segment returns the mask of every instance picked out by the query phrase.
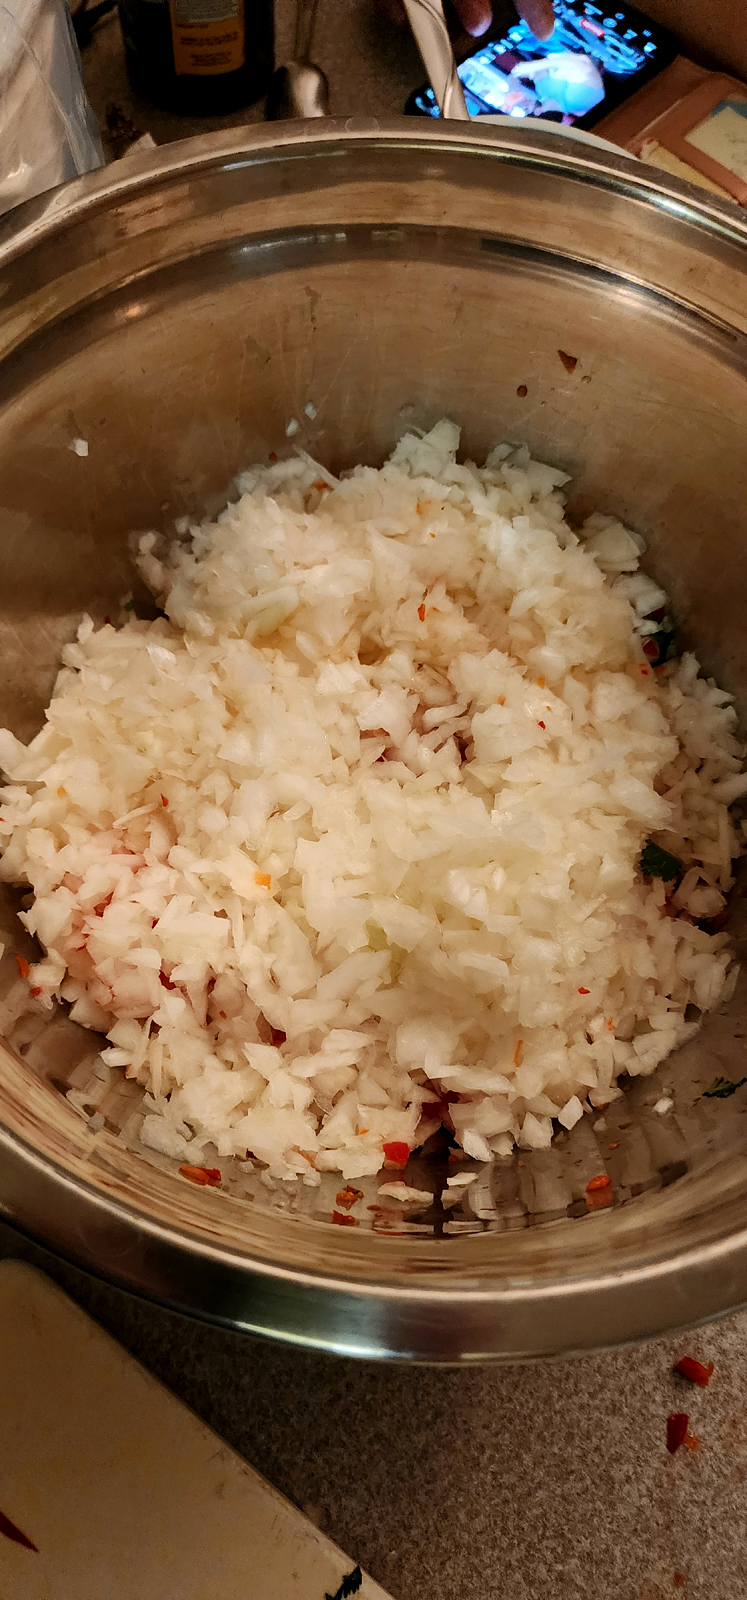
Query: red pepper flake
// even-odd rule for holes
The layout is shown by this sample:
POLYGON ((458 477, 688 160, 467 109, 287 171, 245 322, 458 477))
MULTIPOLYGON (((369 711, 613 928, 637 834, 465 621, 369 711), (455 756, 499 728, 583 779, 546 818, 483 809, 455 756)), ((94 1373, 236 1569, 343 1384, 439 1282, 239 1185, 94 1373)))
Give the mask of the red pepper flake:
POLYGON ((17 1543, 25 1548, 38 1553, 38 1548, 20 1529, 19 1527, 0 1511, 0 1533, 10 1540, 17 1543))
POLYGON ((695 1358, 688 1356, 683 1356, 674 1366, 673 1370, 689 1381, 703 1388, 708 1386, 714 1370, 714 1363, 710 1362, 707 1366, 695 1358))
POLYGON ((517 387, 516 393, 519 398, 525 398, 528 393, 528 389, 526 384, 522 384, 517 387))
POLYGON ((219 1015, 221 1019, 226 1020, 227 1020, 227 1013, 223 1010, 219 1010, 219 1015))
POLYGON ((421 603, 418 607, 418 616, 420 621, 424 623, 426 609, 425 604, 421 603))
POLYGON ((578 358, 569 354, 561 349, 558 349, 557 353, 565 369, 568 373, 572 373, 575 369, 578 363, 578 358))
POLYGON ((336 1194, 336 1204, 344 1210, 349 1211, 355 1205, 357 1201, 363 1198, 363 1192, 348 1184, 345 1188, 336 1194))
POLYGON ((325 481, 320 479, 313 482, 312 487, 320 493, 329 492, 331 486, 325 481))
POLYGON ((161 801, 163 807, 168 807, 169 801, 167 797, 162 793, 160 797, 161 801))
POLYGON ((30 965, 27 959, 21 955, 16 955, 16 960, 19 976, 23 979, 28 979, 30 972, 30 965))
POLYGON ((699 1439, 688 1431, 686 1434, 683 1442, 686 1448, 692 1451, 696 1451, 700 1448, 700 1443, 699 1439))
POLYGON ((259 872, 254 873, 255 884, 259 887, 270 888, 272 880, 270 874, 259 872))
POLYGON ((680 1572, 674 1572, 674 1586, 678 1588, 682 1587, 687 1580, 686 1575, 680 1572))
POLYGON ((42 987, 38 986, 30 988, 30 995, 33 997, 39 997, 42 993, 42 987))
POLYGON ((385 1160, 390 1164, 399 1167, 406 1167, 410 1153, 410 1147, 405 1141, 392 1141, 383 1144, 383 1152, 385 1160))
POLYGON ((685 1441, 688 1434, 689 1420, 688 1414, 682 1413, 672 1413, 667 1417, 666 1430, 666 1448, 670 1454, 674 1454, 685 1441))
POLYGON ((590 990, 585 987, 579 987, 577 992, 581 995, 590 995, 590 990))
POLYGON ((609 1143, 608 1147, 611 1151, 615 1150, 619 1148, 619 1141, 614 1141, 609 1143))
POLYGON ((215 1187, 220 1185, 222 1179, 221 1170, 189 1165, 180 1165, 179 1173, 197 1185, 215 1187))
POLYGON ((341 1226, 356 1227, 360 1225, 358 1219, 333 1209, 332 1214, 332 1222, 341 1226))
POLYGON ((270 462, 275 463, 278 459, 277 452, 271 451, 268 458, 270 462))
POLYGON ((541 729, 545 730, 546 729, 546 725, 544 721, 540 720, 538 720, 538 725, 541 729))
POLYGON ((521 1053, 523 1046, 523 1039, 518 1039, 513 1055, 513 1065, 518 1066, 521 1053))

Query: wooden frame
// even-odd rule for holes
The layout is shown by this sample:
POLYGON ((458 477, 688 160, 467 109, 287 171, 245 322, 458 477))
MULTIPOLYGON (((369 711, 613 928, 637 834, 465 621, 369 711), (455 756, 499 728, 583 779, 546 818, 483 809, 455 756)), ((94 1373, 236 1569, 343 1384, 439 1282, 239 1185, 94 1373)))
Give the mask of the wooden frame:
POLYGON ((735 79, 723 74, 709 74, 707 78, 676 103, 672 109, 642 131, 629 146, 637 155, 644 141, 653 138, 662 146, 726 191, 742 205, 747 206, 747 182, 690 142, 687 135, 707 119, 709 114, 723 101, 736 98, 747 102, 747 86, 735 79))

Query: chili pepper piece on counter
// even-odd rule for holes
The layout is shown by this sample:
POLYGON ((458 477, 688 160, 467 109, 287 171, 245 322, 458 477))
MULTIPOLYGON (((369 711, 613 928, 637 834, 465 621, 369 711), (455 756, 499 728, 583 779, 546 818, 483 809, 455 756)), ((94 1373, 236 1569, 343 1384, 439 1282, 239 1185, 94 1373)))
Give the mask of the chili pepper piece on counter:
POLYGON ((666 1430, 666 1448, 670 1454, 674 1454, 684 1443, 688 1433, 689 1421, 688 1413, 672 1413, 667 1417, 666 1430))
POLYGON ((706 1365, 695 1358, 688 1356, 683 1356, 674 1366, 673 1370, 691 1382, 703 1388, 708 1386, 714 1370, 714 1365, 712 1361, 706 1365))

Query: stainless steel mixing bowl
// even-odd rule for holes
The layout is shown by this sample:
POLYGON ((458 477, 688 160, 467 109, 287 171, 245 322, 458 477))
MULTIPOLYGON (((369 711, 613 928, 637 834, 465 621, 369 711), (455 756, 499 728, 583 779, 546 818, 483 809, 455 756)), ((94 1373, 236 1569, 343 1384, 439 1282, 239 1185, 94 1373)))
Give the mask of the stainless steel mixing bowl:
MULTIPOLYGON (((134 586, 128 532, 219 508, 239 467, 286 448, 288 419, 301 423, 296 439, 332 468, 382 459, 406 421, 427 425, 445 412, 462 422, 464 450, 479 457, 498 438, 521 440, 574 475, 572 509, 618 512, 649 538, 651 568, 670 590, 684 639, 738 696, 747 686, 747 482, 747 220, 735 209, 619 158, 528 131, 363 121, 276 127, 198 139, 156 154, 130 173, 102 172, 23 209, 0 235, 0 720, 25 738, 39 727, 61 650, 85 609, 100 619, 134 586)), ((746 1089, 725 1100, 702 1096, 716 1075, 739 1081, 747 1072, 745 987, 654 1080, 638 1081, 596 1124, 588 1117, 552 1148, 486 1168, 460 1200, 443 1202, 446 1152, 411 1158, 414 1177, 434 1198, 422 1211, 367 1211, 359 1228, 332 1225, 335 1178, 313 1191, 232 1180, 220 1192, 198 1189, 129 1140, 138 1115, 131 1086, 97 1076, 96 1039, 59 1015, 29 1013, 13 952, 28 952, 9 893, 0 931, 9 944, 0 971, 0 1207, 8 1218, 55 1249, 140 1292, 239 1328, 355 1354, 441 1360, 526 1357, 612 1344, 707 1317, 747 1301, 746 1089), (613 1179, 615 1206, 588 1214, 585 1184, 601 1170, 613 1179), (675 1111, 662 1117, 652 1109, 663 1084, 674 1087, 675 1111)), ((377 1180, 367 1180, 367 1204, 378 1205, 377 1180)))

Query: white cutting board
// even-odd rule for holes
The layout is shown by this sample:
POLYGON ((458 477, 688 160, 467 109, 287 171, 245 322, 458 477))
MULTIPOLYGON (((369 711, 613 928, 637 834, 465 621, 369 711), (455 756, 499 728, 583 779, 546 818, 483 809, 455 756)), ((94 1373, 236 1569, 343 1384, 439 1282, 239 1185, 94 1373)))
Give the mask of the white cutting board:
MULTIPOLYGON (((326 1600, 356 1565, 136 1362, 44 1276, 21 1262, 0 1261, 0 1512, 38 1547, 34 1552, 0 1534, 0 1600, 326 1600)), ((364 1573, 357 1600, 389 1600, 384 1591, 364 1573)))

